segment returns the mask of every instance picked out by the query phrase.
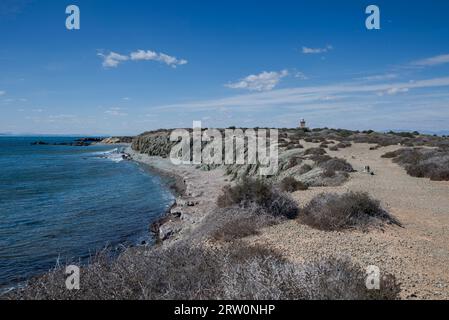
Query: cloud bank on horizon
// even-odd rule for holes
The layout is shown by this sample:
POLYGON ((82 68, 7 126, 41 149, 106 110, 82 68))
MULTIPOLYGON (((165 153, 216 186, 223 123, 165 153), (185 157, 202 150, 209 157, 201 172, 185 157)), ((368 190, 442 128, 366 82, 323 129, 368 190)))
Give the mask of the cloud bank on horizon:
POLYGON ((190 127, 193 120, 202 120, 210 127, 245 126, 263 126, 286 127, 297 126, 299 119, 304 118, 314 127, 345 127, 351 129, 449 131, 449 43, 440 40, 449 37, 449 24, 443 13, 449 11, 449 4, 431 0, 404 13, 400 5, 383 1, 379 3, 384 18, 381 31, 367 31, 364 26, 364 9, 360 12, 355 4, 328 4, 324 10, 321 2, 306 4, 290 3, 288 9, 281 3, 261 3, 256 7, 238 2, 239 12, 232 10, 233 0, 226 4, 208 3, 198 8, 179 2, 175 11, 162 1, 142 2, 127 7, 123 1, 116 1, 106 9, 92 1, 80 0, 82 26, 80 31, 68 32, 57 21, 66 17, 52 1, 24 1, 15 5, 15 0, 8 0, 8 6, 3 5, 0 27, 6 31, 0 52, 0 108, 2 112, 0 131, 22 133, 135 134, 157 128, 190 127), (48 23, 39 28, 30 28, 31 22, 43 16, 48 23), (329 12, 340 14, 342 20, 335 22, 328 19, 329 12), (38 47, 33 39, 42 39, 38 47), (95 16, 103 16, 98 22, 95 16))

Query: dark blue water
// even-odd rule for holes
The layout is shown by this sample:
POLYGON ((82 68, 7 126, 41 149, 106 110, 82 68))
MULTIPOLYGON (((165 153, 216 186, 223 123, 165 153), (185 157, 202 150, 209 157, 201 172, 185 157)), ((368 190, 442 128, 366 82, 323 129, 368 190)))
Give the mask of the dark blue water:
POLYGON ((122 244, 130 245, 149 240, 148 225, 163 214, 174 198, 160 177, 153 174, 134 162, 120 161, 109 152, 118 146, 97 146, 83 147, 61 146, 30 146, 31 142, 38 140, 52 143, 57 142, 70 142, 75 138, 0 137, 0 288, 19 282, 37 274, 47 271, 55 266, 58 259, 62 262, 84 261, 97 251, 109 246, 113 248, 122 244))

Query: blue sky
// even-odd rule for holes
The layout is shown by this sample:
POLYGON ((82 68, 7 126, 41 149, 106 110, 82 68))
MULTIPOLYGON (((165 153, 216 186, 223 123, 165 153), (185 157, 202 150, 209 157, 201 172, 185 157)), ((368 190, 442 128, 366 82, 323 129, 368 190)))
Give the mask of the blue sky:
POLYGON ((193 120, 202 120, 205 127, 255 126, 296 127, 301 118, 306 118, 312 127, 336 127, 353 129, 441 131, 449 129, 449 40, 449 1, 319 1, 126 1, 86 0, 77 1, 31 0, 1 0, 0 12, 0 132, 55 134, 135 134, 156 128, 191 127, 193 120), (72 3, 80 7, 82 29, 69 31, 65 27, 65 8, 72 3), (378 5, 381 11, 381 30, 367 30, 365 26, 365 8, 372 3, 378 5))

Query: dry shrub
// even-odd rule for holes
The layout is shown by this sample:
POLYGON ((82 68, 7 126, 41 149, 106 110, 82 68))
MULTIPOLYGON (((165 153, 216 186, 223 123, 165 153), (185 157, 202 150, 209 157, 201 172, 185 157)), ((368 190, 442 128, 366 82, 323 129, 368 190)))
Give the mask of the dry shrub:
POLYGON ((331 257, 324 259, 319 259, 299 265, 269 255, 260 257, 251 257, 238 263, 229 263, 225 265, 223 276, 224 299, 237 300, 368 300, 391 300, 398 299, 400 288, 393 275, 388 275, 390 281, 382 283, 381 290, 371 291, 366 289, 365 280, 365 272, 358 266, 348 259, 331 257))
POLYGON ((341 149, 350 147, 353 145, 350 142, 344 141, 339 143, 336 146, 336 147, 341 149))
POLYGON ((309 165, 309 164, 305 164, 299 169, 298 174, 300 174, 301 175, 306 173, 312 170, 313 169, 312 166, 309 165))
POLYGON ((308 186, 302 182, 295 179, 296 178, 290 177, 286 177, 281 181, 280 185, 280 189, 285 192, 290 192, 303 191, 308 189, 308 186))
POLYGON ((398 152, 398 156, 394 157, 394 162, 407 165, 409 164, 413 165, 417 164, 421 161, 423 160, 423 153, 420 152, 420 149, 403 149, 398 152))
POLYGON ((217 241, 221 241, 228 242, 247 237, 259 234, 258 227, 253 220, 259 216, 247 215, 249 216, 240 216, 230 220, 222 225, 212 234, 212 238, 217 241))
POLYGON ((449 166, 443 167, 435 163, 426 163, 410 165, 406 166, 406 170, 408 174, 414 177, 422 178, 426 177, 433 181, 449 181, 449 166))
POLYGON ((319 165, 326 170, 340 171, 349 173, 354 172, 352 165, 348 163, 345 159, 335 158, 333 158, 329 160, 321 163, 319 165))
POLYGON ((173 300, 190 299, 194 300, 239 299, 261 300, 336 299, 397 299, 400 289, 394 278, 381 286, 381 290, 373 291, 367 290, 365 284, 365 273, 363 269, 347 259, 329 258, 298 264, 290 263, 278 252, 268 248, 259 246, 248 246, 241 243, 226 245, 216 249, 184 243, 179 243, 169 247, 127 249, 119 258, 111 262, 102 259, 82 269, 80 290, 69 291, 65 287, 65 275, 63 267, 34 280, 25 288, 10 293, 6 299, 41 300, 173 300))
POLYGON ((325 155, 327 151, 321 148, 310 148, 304 151, 304 155, 325 155))
POLYGON ((357 229, 366 230, 370 227, 381 226, 385 223, 400 225, 398 221, 381 207, 380 202, 371 198, 367 193, 357 192, 350 192, 342 195, 334 194, 322 194, 314 198, 302 211, 300 217, 301 222, 318 229, 330 231, 349 229, 353 228, 357 229))
POLYGON ((297 143, 295 144, 288 144, 286 150, 300 149, 304 148, 301 144, 297 143))
POLYGON ((413 149, 400 149, 396 151, 387 153, 382 157, 387 158, 393 158, 393 161, 402 165, 410 176, 421 178, 429 178, 434 181, 449 181, 449 151, 444 149, 423 149, 415 148, 413 149))
POLYGON ((309 158, 309 160, 311 160, 315 162, 316 164, 320 164, 328 161, 332 159, 333 158, 326 154, 324 155, 311 155, 309 158))
POLYGON ((293 157, 289 159, 288 162, 283 169, 286 170, 287 170, 294 167, 298 166, 303 161, 299 158, 297 157, 293 157))
POLYGON ((167 248, 137 249, 128 249, 114 261, 110 262, 102 258, 81 269, 80 290, 68 291, 65 286, 65 280, 66 276, 63 268, 55 270, 37 280, 32 281, 24 290, 19 290, 12 295, 11 299, 44 300, 128 300, 177 299, 203 299, 219 295, 220 268, 215 253, 200 248, 183 244, 167 248))
POLYGON ((298 208, 295 202, 287 195, 275 189, 272 185, 265 181, 258 179, 251 179, 245 178, 233 187, 225 187, 222 193, 218 198, 217 203, 219 207, 224 208, 234 206, 236 205, 242 208, 247 208, 255 205, 261 208, 264 213, 277 217, 285 217, 289 219, 292 219, 296 217, 298 213, 298 208))
POLYGON ((257 206, 252 206, 254 207, 245 209, 239 208, 229 208, 218 210, 213 214, 206 217, 204 222, 198 231, 200 233, 204 234, 207 238, 211 237, 213 240, 218 241, 230 242, 239 239, 258 234, 260 229, 279 223, 283 219, 274 217, 266 213, 257 206))
POLYGON ((336 171, 332 169, 326 169, 321 173, 323 174, 321 174, 323 178, 332 178, 336 176, 336 171))
POLYGON ((383 158, 392 159, 390 158, 395 158, 401 154, 402 153, 402 149, 398 150, 389 152, 386 153, 381 156, 383 158))
POLYGON ((332 151, 337 151, 340 149, 336 146, 338 145, 333 146, 329 147, 329 150, 332 151))

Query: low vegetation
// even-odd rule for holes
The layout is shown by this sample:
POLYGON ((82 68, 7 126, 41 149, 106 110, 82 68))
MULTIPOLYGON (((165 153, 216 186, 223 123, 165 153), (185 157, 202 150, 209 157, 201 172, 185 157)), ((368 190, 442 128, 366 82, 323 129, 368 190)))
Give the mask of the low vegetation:
POLYGON ((335 146, 340 149, 347 148, 351 147, 352 145, 351 143, 347 141, 344 141, 339 143, 335 146))
POLYGON ((428 178, 434 181, 449 181, 449 150, 441 149, 408 148, 385 153, 382 157, 387 158, 391 158, 395 162, 403 166, 410 176, 421 178, 428 178))
MULTIPOLYGON (((291 219, 296 218, 299 210, 297 205, 289 195, 283 192, 267 181, 251 179, 243 179, 233 187, 229 186, 225 187, 222 193, 217 200, 217 204, 220 209, 207 217, 198 233, 217 241, 229 242, 249 236, 257 235, 260 229, 276 224, 285 219, 291 219)), ((295 182, 294 187, 300 188, 301 182, 295 182)), ((292 184, 288 187, 293 188, 292 184)))
POLYGON ((280 185, 280 189, 285 192, 290 192, 303 191, 308 189, 308 186, 302 182, 295 179, 296 178, 290 177, 286 177, 281 181, 280 185))
POLYGON ((400 225, 398 221, 381 207, 380 202, 371 198, 367 193, 355 192, 350 192, 340 195, 331 193, 327 194, 322 194, 314 198, 302 211, 299 218, 300 222, 321 230, 334 231, 348 229, 357 229, 366 230, 371 227, 379 227, 386 223, 400 225))
POLYGON ((304 151, 304 155, 324 155, 328 152, 322 148, 310 148, 304 151))
POLYGON ((282 217, 292 219, 296 217, 298 213, 298 208, 295 202, 286 194, 281 192, 275 188, 268 182, 258 179, 251 179, 245 178, 232 187, 229 186, 224 188, 222 195, 220 195, 217 201, 218 206, 222 208, 237 206, 243 208, 248 208, 255 205, 260 209, 259 211, 275 217, 282 217))
POLYGON ((319 162, 319 166, 326 170, 340 171, 349 173, 354 172, 354 170, 351 164, 349 164, 346 160, 338 158, 332 158, 328 160, 320 163, 319 162))
POLYGON ((243 300, 292 300, 305 299, 309 300, 338 299, 364 300, 371 299, 398 299, 400 288, 392 275, 387 276, 390 280, 381 283, 381 290, 367 290, 365 284, 365 272, 361 267, 345 259, 331 258, 307 262, 303 264, 295 264, 288 261, 278 252, 265 247, 245 245, 241 243, 232 244, 216 249, 182 243, 168 247, 127 249, 118 259, 110 262, 105 255, 101 255, 81 270, 80 290, 68 291, 65 286, 66 276, 64 268, 58 268, 41 277, 33 279, 28 286, 10 293, 4 298, 26 300, 181 300, 185 299, 200 300, 208 299, 243 300))
POLYGON ((247 208, 233 207, 219 209, 215 212, 207 216, 197 231, 197 234, 201 237, 215 241, 230 242, 247 237, 255 235, 258 235, 261 229, 280 223, 285 218, 275 217, 266 213, 263 209, 260 209, 257 205, 253 205, 247 208))

